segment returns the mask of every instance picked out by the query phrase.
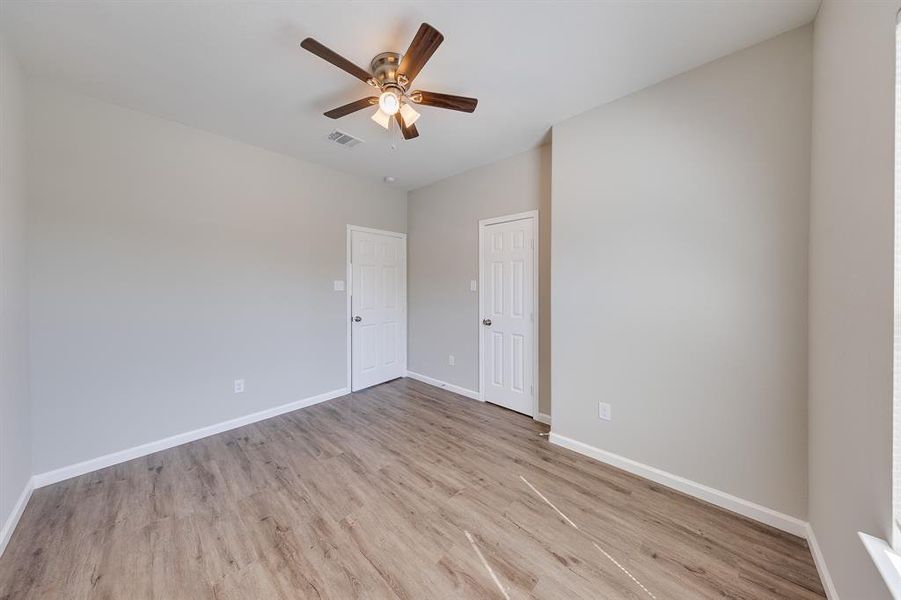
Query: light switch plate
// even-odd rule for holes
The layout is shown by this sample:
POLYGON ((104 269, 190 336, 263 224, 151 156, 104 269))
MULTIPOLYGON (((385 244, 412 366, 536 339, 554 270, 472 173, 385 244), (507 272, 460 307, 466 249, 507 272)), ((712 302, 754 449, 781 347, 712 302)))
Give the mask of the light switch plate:
POLYGON ((234 381, 234 393, 243 393, 245 388, 245 383, 244 379, 237 379, 235 380, 234 381))
POLYGON ((475 280, 471 280, 470 283, 470 290, 474 292, 477 291, 477 281, 475 280))
POLYGON ((599 418, 603 420, 610 421, 612 417, 611 405, 609 403, 599 402, 599 418))
POLYGON ((334 290, 335 291, 344 291, 345 289, 345 282, 342 280, 334 280, 333 284, 334 290))

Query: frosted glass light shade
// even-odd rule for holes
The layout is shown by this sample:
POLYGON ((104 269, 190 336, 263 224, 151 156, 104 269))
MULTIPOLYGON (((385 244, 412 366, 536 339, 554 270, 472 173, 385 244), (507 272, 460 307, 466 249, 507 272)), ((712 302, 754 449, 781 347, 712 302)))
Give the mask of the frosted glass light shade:
POLYGON ((404 124, 409 127, 415 123, 421 115, 409 104, 405 103, 400 106, 400 113, 403 119, 404 124))
POLYGON ((385 113, 379 108, 371 117, 373 121, 374 121, 386 129, 388 130, 391 117, 385 113))

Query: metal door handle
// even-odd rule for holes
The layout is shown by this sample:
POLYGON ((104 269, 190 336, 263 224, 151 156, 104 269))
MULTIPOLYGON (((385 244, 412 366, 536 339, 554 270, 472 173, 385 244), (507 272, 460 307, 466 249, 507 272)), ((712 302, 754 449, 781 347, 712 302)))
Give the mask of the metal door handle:
POLYGON ((485 318, 482 320, 482 324, 489 327, 493 324, 492 323, 491 319, 487 318, 485 318))
POLYGON ((354 316, 353 319, 354 322, 360 322, 362 321, 362 317, 358 315, 356 316, 354 316))

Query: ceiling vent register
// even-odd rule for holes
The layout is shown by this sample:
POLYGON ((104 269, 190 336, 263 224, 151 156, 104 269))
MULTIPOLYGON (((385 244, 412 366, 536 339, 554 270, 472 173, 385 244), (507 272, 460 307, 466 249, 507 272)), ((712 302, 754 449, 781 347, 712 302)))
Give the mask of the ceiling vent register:
POLYGON ((329 140, 345 148, 350 149, 355 147, 364 141, 340 130, 335 130, 327 136, 329 140))

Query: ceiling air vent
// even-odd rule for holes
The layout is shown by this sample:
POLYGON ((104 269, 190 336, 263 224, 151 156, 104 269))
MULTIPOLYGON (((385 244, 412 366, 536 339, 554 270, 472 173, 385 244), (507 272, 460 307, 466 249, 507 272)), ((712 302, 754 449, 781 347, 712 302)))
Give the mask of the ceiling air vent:
POLYGON ((354 148, 356 146, 362 143, 364 141, 345 132, 339 130, 335 130, 328 135, 328 139, 333 142, 348 149, 354 148))

